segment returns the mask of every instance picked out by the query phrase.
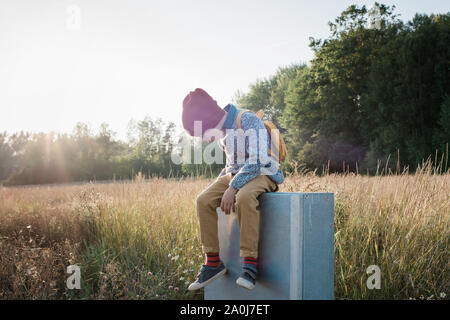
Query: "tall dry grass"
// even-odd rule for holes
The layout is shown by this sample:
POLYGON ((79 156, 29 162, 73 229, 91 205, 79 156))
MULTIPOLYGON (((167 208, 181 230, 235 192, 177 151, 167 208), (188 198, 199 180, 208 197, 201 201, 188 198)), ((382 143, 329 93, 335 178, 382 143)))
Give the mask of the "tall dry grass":
MULTIPOLYGON (((0 188, 0 298, 55 299, 202 299, 202 292, 187 292, 187 284, 194 279, 203 260, 200 248, 195 210, 195 197, 212 180, 200 179, 165 180, 156 178, 148 179, 138 176, 134 182, 66 186, 7 188, 0 188), (65 269, 70 264, 80 264, 82 272, 81 290, 67 290, 65 282, 66 278, 65 269)), ((437 298, 449 293, 450 200, 449 195, 450 173, 440 174, 428 162, 414 174, 367 176, 351 174, 328 174, 320 176, 312 172, 299 172, 287 177, 279 191, 298 192, 335 192, 335 292, 338 299, 380 299, 437 298), (366 286, 366 268, 373 264, 380 266, 382 283, 380 290, 368 290, 366 286)))

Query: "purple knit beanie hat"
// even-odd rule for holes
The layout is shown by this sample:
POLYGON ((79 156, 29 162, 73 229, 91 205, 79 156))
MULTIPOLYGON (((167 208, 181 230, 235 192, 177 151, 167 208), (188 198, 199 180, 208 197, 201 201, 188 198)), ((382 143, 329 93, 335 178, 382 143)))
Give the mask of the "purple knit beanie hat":
POLYGON ((192 136, 194 136, 194 121, 202 121, 202 136, 206 130, 213 128, 218 124, 226 112, 218 106, 217 102, 205 91, 202 89, 198 88, 191 92, 184 98, 183 102, 182 121, 184 129, 192 136))

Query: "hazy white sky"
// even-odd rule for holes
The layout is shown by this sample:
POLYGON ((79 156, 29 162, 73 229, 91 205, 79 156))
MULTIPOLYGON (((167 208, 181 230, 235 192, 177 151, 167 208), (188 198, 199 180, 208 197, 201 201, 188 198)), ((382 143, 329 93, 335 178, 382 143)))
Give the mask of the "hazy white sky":
MULTIPOLYGON (((351 3, 373 5, 373 1, 322 0, 316 1, 296 0, 222 0, 197 0, 193 1, 169 0, 0 0, 0 131, 14 132, 18 130, 71 132, 77 121, 88 122, 96 132, 101 122, 107 122, 123 139, 129 119, 143 119, 146 114, 180 124, 181 101, 187 93, 197 87, 204 88, 224 107, 239 89, 246 92, 250 83, 274 73, 278 67, 295 62, 308 62, 312 57, 312 52, 308 45, 310 36, 321 38, 328 36, 328 21, 332 20, 351 3)), ((450 11, 450 2, 442 0, 400 0, 380 3, 395 4, 402 19, 409 20, 416 13, 442 13, 450 11)))

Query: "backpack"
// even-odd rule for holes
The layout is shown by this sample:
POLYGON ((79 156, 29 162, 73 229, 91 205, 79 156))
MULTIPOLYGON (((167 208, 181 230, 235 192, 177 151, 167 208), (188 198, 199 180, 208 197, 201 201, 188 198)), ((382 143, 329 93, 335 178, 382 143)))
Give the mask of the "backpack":
MULTIPOLYGON (((268 132, 272 142, 272 146, 278 148, 278 152, 279 158, 277 158, 276 153, 272 153, 270 146, 268 150, 269 155, 280 163, 284 160, 287 154, 287 150, 285 142, 281 134, 275 124, 270 121, 263 121, 264 124, 268 132)), ((252 112, 248 110, 243 110, 239 112, 239 113, 236 119, 237 128, 242 130, 241 123, 241 119, 242 115, 246 112, 252 112)), ((264 114, 263 110, 260 110, 254 114, 262 120, 264 114)))

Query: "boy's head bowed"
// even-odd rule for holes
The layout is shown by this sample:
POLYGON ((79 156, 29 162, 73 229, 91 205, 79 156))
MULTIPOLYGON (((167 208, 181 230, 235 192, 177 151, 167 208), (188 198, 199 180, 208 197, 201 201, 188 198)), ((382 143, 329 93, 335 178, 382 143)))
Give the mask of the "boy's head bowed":
POLYGON ((192 136, 194 136, 194 121, 202 121, 202 136, 206 130, 211 129, 216 127, 226 113, 208 93, 201 88, 197 88, 189 93, 184 99, 183 102, 182 121, 184 129, 192 136))

